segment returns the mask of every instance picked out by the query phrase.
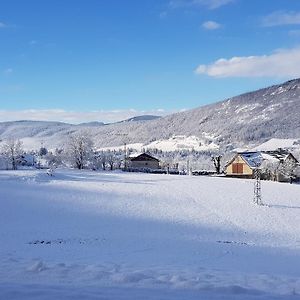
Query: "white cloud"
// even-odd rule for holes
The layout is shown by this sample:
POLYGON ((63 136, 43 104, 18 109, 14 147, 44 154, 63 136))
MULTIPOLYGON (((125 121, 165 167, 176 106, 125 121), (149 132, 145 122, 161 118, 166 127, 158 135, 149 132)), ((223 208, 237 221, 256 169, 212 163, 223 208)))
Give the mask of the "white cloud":
POLYGON ((218 23, 214 21, 207 21, 203 23, 202 26, 204 29, 209 30, 215 30, 221 27, 221 24, 218 23))
POLYGON ((47 109, 43 110, 33 109, 29 109, 27 110, 0 110, 0 119, 2 122, 7 121, 27 120, 46 121, 57 121, 76 124, 84 122, 88 122, 97 121, 107 123, 118 122, 135 116, 144 115, 151 115, 164 116, 178 111, 173 110, 175 111, 160 109, 147 110, 149 111, 131 109, 125 110, 105 110, 82 112, 72 111, 68 111, 60 109, 47 109))
POLYGON ((210 9, 216 9, 222 6, 230 3, 234 1, 235 0, 173 0, 169 2, 169 6, 172 8, 187 7, 196 7, 205 6, 209 8, 210 9))
POLYGON ((198 74, 205 74, 212 77, 219 77, 223 78, 228 77, 277 77, 281 78, 290 77, 300 77, 300 47, 296 48, 278 50, 269 55, 255 56, 233 57, 229 59, 222 58, 209 65, 199 65, 195 71, 198 74))
POLYGON ((300 12, 292 12, 280 11, 276 11, 264 17, 262 21, 262 25, 266 27, 278 26, 285 25, 295 25, 300 24, 300 12))

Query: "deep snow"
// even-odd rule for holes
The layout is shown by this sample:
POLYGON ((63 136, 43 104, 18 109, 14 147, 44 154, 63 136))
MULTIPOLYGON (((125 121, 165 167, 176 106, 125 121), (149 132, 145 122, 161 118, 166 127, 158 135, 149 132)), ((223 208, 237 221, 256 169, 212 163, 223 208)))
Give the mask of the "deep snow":
POLYGON ((252 203, 253 181, 227 178, 140 174, 115 172, 110 173, 68 170, 57 170, 54 177, 48 176, 44 170, 26 170, 22 171, 0 171, 0 299, 198 299, 267 299, 300 299, 300 185, 262 182, 263 200, 268 206, 259 207, 252 203))

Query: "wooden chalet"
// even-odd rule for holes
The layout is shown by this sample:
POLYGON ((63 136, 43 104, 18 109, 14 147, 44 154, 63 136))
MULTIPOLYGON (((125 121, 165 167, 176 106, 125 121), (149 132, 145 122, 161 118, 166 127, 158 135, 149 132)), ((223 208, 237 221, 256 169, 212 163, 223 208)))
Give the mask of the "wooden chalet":
POLYGON ((247 178, 253 178, 255 168, 261 168, 262 164, 268 165, 268 163, 273 164, 278 166, 273 170, 274 174, 268 174, 268 179, 272 179, 278 181, 288 181, 291 179, 282 171, 285 165, 292 165, 296 168, 299 164, 298 160, 288 150, 282 149, 278 149, 273 151, 264 151, 244 152, 236 153, 232 160, 227 163, 225 171, 226 175, 230 177, 247 178))

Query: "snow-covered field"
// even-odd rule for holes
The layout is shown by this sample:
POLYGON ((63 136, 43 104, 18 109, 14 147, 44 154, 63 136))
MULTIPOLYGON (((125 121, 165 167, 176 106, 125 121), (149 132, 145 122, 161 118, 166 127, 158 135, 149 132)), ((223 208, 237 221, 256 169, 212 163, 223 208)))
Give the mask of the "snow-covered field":
POLYGON ((257 207, 252 203, 253 181, 222 178, 141 174, 115 172, 103 173, 84 171, 60 170, 51 178, 44 171, 0 171, 0 299, 189 299, 300 299, 300 185, 262 182, 263 200, 268 206, 257 207))

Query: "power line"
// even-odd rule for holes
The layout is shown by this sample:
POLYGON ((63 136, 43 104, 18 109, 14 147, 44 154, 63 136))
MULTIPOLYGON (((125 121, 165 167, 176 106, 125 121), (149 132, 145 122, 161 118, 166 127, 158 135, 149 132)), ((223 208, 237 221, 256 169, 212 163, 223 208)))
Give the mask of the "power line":
POLYGON ((254 170, 255 181, 254 184, 254 199, 253 199, 255 204, 258 205, 263 205, 262 201, 261 188, 261 175, 260 170, 257 166, 254 170))

